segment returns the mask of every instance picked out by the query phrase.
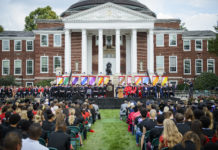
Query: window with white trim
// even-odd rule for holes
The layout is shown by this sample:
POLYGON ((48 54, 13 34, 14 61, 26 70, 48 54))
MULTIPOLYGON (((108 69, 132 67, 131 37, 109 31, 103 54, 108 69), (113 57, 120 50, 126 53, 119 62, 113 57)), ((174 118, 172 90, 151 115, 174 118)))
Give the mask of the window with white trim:
POLYGON ((22 41, 20 40, 15 40, 14 43, 14 51, 21 51, 22 49, 22 41))
POLYGON ((169 84, 170 84, 175 87, 177 86, 178 82, 177 80, 169 80, 169 84))
POLYGON ((26 87, 30 87, 33 86, 33 82, 26 82, 26 87))
POLYGON ((14 60, 14 75, 21 75, 22 73, 22 61, 18 59, 16 60, 14 60))
POLYGON ((32 69, 34 69, 33 64, 34 66, 34 61, 32 60, 26 60, 26 74, 29 75, 33 75, 34 70, 32 69))
POLYGON ((48 34, 41 34, 40 37, 40 46, 43 47, 47 47, 48 45, 48 34))
POLYGON ((203 46, 202 41, 203 40, 195 40, 195 50, 198 51, 202 51, 202 46, 203 48, 202 44, 203 46))
POLYGON ((34 40, 27 40, 26 43, 26 51, 33 51, 33 46, 34 48, 33 41, 34 40))
POLYGON ((40 73, 48 73, 49 71, 49 65, 48 62, 49 64, 48 60, 48 56, 41 56, 40 59, 40 73))
POLYGON ((10 51, 10 40, 2 40, 2 51, 10 51))
POLYGON ((215 59, 207 59, 207 72, 215 73, 215 59))
POLYGON ((177 46, 177 34, 169 34, 169 46, 177 46))
POLYGON ((164 34, 156 34, 156 47, 163 47, 164 45, 164 34))
POLYGON ((183 40, 183 50, 186 51, 190 51, 191 49, 190 44, 190 40, 183 40))
POLYGON ((164 56, 156 56, 156 72, 159 73, 163 73, 164 71, 164 56))
POLYGON ((169 72, 172 73, 177 73, 177 56, 169 56, 169 72))
POLYGON ((54 47, 61 47, 61 42, 62 42, 61 38, 61 34, 54 34, 54 47))
POLYGON ((10 73, 10 60, 2 60, 2 75, 9 75, 10 73))
POLYGON ((203 71, 203 60, 201 59, 196 59, 195 62, 195 70, 196 74, 201 74, 203 71))
POLYGON ((96 37, 95 41, 95 45, 98 46, 99 41, 99 37, 98 36, 94 36, 96 37))
POLYGON ((111 47, 113 43, 112 42, 113 40, 113 36, 109 35, 111 36, 106 36, 106 45, 107 47, 111 47))
POLYGON ((56 72, 56 68, 63 66, 61 64, 61 56, 54 56, 53 59, 53 66, 54 64, 53 68, 54 74, 56 72))
POLYGON ((184 74, 186 75, 190 75, 191 73, 191 59, 184 59, 184 74))

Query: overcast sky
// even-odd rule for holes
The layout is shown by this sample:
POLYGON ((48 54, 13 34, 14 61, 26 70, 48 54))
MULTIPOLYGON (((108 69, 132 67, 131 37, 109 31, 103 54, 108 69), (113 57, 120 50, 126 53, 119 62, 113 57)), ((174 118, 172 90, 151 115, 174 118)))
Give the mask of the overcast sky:
MULTIPOLYGON (((185 22, 186 26, 190 30, 213 30, 213 25, 217 25, 218 17, 218 0, 138 0, 149 8, 156 13, 158 18, 178 18, 185 22)), ((59 15, 74 3, 79 0, 0 0, 0 25, 2 25, 5 30, 24 30, 24 21, 26 16, 32 11, 39 7, 44 7, 50 5, 57 14, 59 15)))

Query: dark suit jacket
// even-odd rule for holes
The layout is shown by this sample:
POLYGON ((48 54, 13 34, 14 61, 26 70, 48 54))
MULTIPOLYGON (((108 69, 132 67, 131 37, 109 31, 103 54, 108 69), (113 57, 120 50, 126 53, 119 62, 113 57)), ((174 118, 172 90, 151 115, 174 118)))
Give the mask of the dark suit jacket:
POLYGON ((53 147, 58 149, 59 150, 70 150, 70 136, 62 131, 56 131, 58 132, 54 132, 50 134, 48 141, 48 147, 53 147))
POLYGON ((189 125, 188 125, 184 123, 177 123, 177 127, 179 131, 183 136, 186 132, 191 130, 189 125))

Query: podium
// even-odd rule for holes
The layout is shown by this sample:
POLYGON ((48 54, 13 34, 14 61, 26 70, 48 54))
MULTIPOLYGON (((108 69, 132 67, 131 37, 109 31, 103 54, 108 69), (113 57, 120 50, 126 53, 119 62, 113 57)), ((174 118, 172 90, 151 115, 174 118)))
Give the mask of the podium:
POLYGON ((106 89, 106 97, 108 97, 113 98, 114 96, 114 85, 110 84, 107 84, 106 89))

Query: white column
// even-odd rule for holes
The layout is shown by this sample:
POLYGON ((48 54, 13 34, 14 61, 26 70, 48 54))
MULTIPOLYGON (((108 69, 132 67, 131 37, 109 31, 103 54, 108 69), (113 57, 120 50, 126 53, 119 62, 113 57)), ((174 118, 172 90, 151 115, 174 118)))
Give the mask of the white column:
POLYGON ((99 42, 98 45, 98 74, 103 74, 103 31, 104 30, 100 29, 98 31, 99 36, 97 37, 99 37, 98 42, 99 42))
POLYGON ((65 68, 65 73, 69 74, 71 71, 71 31, 68 29, 66 29, 65 32, 65 50, 64 54, 65 58, 64 57, 65 62, 65 66, 64 70, 65 68))
POLYGON ((120 74, 120 30, 118 29, 116 29, 116 74, 120 74))
POLYGON ((136 29, 132 29, 131 40, 131 74, 137 74, 137 31, 136 29))
POLYGON ((149 58, 149 70, 150 68, 149 73, 153 74, 154 72, 154 47, 153 38, 154 34, 152 29, 150 29, 149 32, 149 42, 148 40, 149 44, 149 56, 148 54, 149 58))
POLYGON ((87 65, 88 69, 87 67, 88 72, 87 70, 88 74, 92 74, 92 35, 88 35, 87 40, 88 38, 87 45, 87 50, 88 48, 87 57, 88 55, 87 60, 87 65))
POLYGON ((87 34, 85 29, 83 29, 82 32, 82 74, 87 74, 87 34))
POLYGON ((147 69, 150 74, 150 56, 149 58, 150 54, 150 50, 149 43, 150 45, 149 38, 149 30, 147 33, 147 69))
POLYGON ((126 36, 126 74, 131 74, 131 39, 130 35, 126 35, 125 38, 126 36))

